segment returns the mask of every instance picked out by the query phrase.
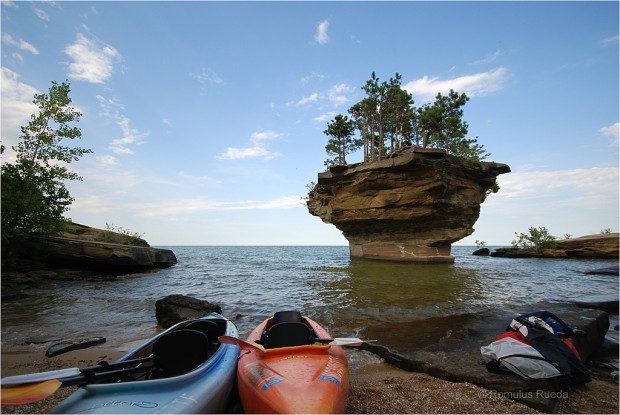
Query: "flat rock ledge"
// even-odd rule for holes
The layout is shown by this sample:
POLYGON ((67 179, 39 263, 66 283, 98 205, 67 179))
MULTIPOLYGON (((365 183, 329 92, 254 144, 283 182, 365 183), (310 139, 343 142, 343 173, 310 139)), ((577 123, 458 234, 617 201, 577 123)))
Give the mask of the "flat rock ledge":
POLYGON ((560 240, 557 241, 554 249, 546 249, 541 252, 537 252, 533 249, 527 249, 510 247, 506 248, 499 248, 491 252, 491 256, 509 258, 565 258, 588 259, 619 259, 619 233, 611 233, 609 234, 598 234, 560 240))
POLYGON ((30 239, 28 245, 30 253, 44 257, 47 265, 53 267, 115 272, 133 272, 155 268, 166 268, 175 264, 177 260, 172 250, 140 246, 124 245, 120 244, 80 240, 61 237, 38 237, 30 239))
POLYGON ((356 258, 423 263, 450 263, 455 261, 451 253, 451 244, 473 233, 473 226, 480 214, 480 206, 495 184, 498 175, 510 172, 510 167, 504 164, 487 162, 479 163, 466 162, 437 149, 408 148, 389 158, 369 163, 331 167, 329 171, 318 174, 318 182, 308 195, 307 207, 310 213, 337 227, 349 241, 350 257, 356 258))

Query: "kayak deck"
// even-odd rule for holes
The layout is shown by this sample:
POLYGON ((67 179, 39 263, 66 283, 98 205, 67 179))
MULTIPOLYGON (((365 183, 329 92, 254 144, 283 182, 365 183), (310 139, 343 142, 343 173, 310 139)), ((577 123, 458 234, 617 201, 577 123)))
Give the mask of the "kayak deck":
MULTIPOLYGON (((240 358, 237 371, 239 391, 245 413, 341 413, 345 412, 348 389, 348 368, 345 354, 341 347, 314 344, 287 347, 267 348, 263 354, 258 351, 244 351, 240 358)), ((268 318, 250 334, 247 341, 252 342, 260 341, 266 330, 274 323, 268 318)), ((318 324, 307 317, 303 317, 303 323, 309 326, 319 338, 328 338, 330 334, 318 324)))

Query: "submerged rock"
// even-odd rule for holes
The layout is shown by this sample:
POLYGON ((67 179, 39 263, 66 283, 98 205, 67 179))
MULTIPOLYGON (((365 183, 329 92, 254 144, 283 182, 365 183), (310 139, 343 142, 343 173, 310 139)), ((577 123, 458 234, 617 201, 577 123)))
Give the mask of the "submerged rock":
POLYGON ((157 323, 162 327, 167 328, 181 321, 199 318, 211 312, 215 312, 221 314, 222 310, 220 306, 205 300, 198 299, 188 296, 177 294, 173 294, 156 301, 156 315, 157 323))
POLYGON ((620 267, 618 266, 612 266, 610 267, 600 268, 584 272, 584 274, 589 275, 613 275, 617 276, 620 275, 620 267))
POLYGON ((498 163, 477 163, 467 162, 446 154, 444 150, 411 148, 400 152, 396 156, 375 162, 333 167, 328 171, 318 175, 318 182, 308 195, 307 207, 311 214, 319 217, 326 223, 334 224, 348 240, 351 258, 362 258, 426 263, 439 262, 454 262, 454 257, 450 253, 452 243, 474 233, 473 225, 479 217, 481 204, 494 186, 498 175, 510 172, 509 166, 498 163))

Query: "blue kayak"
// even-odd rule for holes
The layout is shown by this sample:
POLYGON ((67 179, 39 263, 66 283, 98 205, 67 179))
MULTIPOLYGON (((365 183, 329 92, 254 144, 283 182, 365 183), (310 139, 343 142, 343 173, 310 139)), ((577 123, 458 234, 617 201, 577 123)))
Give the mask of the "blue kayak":
POLYGON ((132 361, 119 379, 90 383, 81 387, 54 409, 53 413, 219 413, 225 410, 234 383, 239 350, 237 345, 221 344, 216 340, 219 335, 238 337, 237 329, 231 321, 216 313, 212 313, 200 319, 181 322, 168 329, 119 359, 116 363, 132 361))

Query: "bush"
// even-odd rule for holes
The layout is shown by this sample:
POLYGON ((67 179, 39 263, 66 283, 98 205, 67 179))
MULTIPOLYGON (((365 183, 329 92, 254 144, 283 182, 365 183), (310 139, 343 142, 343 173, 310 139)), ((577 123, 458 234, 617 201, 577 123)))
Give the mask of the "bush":
POLYGON ((516 239, 512 241, 512 246, 516 248, 533 249, 540 254, 546 249, 553 249, 556 245, 556 237, 550 234, 548 230, 544 227, 529 227, 528 233, 515 233, 516 239))
POLYGON ((485 248, 487 245, 488 244, 484 241, 482 241, 476 240, 475 243, 476 247, 479 249, 485 248))

